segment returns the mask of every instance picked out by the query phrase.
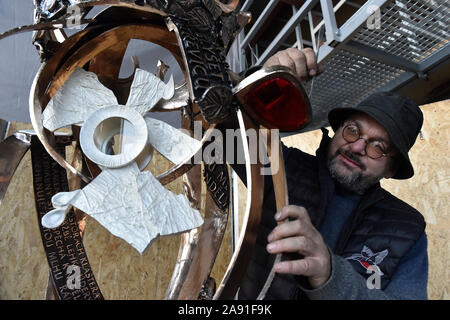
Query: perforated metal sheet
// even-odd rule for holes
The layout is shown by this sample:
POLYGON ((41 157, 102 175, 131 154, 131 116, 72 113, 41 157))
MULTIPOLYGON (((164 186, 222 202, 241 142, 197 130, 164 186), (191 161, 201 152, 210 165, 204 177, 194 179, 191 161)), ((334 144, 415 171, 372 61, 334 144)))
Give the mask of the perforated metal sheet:
MULTIPOLYGON (((381 10, 381 27, 374 29, 368 29, 364 23, 350 39, 408 60, 419 65, 425 62, 445 47, 450 46, 450 5, 448 0, 394 0, 387 3, 381 10)), ((314 80, 312 95, 313 122, 305 131, 316 129, 322 126, 328 125, 327 113, 335 107, 346 107, 355 105, 371 94, 402 75, 406 70, 379 62, 350 52, 337 47, 332 53, 325 65, 325 72, 314 80)), ((306 85, 307 92, 311 92, 311 82, 306 85)))
POLYGON ((404 70, 383 64, 379 62, 349 52, 344 50, 339 50, 329 59, 325 65, 325 72, 314 79, 314 84, 310 81, 306 86, 307 93, 310 93, 313 112, 314 121, 307 129, 308 131, 322 126, 327 125, 327 117, 328 111, 336 107, 346 107, 353 106, 362 100, 380 87, 399 76, 404 70))
POLYGON ((409 0, 396 0, 388 3, 381 10, 381 27, 371 30, 364 25, 355 35, 353 40, 404 58, 418 64, 432 54, 440 50, 449 42, 450 34, 450 25, 449 21, 450 13, 450 5, 448 0, 423 0, 419 1, 409 0))

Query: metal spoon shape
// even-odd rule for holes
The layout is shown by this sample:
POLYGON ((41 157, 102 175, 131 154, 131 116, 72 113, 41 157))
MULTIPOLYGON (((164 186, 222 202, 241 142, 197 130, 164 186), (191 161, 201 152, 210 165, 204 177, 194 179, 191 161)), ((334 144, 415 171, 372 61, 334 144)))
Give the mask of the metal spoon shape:
POLYGON ((66 216, 66 214, 70 206, 65 206, 67 207, 57 208, 50 211, 42 217, 41 223, 44 227, 49 228, 56 228, 60 226, 64 221, 66 216))
POLYGON ((49 228, 56 228, 60 226, 64 222, 67 212, 70 210, 71 206, 70 202, 78 195, 80 191, 76 190, 71 192, 61 192, 56 194, 52 197, 51 201, 55 209, 50 211, 42 217, 41 223, 44 227, 49 228))

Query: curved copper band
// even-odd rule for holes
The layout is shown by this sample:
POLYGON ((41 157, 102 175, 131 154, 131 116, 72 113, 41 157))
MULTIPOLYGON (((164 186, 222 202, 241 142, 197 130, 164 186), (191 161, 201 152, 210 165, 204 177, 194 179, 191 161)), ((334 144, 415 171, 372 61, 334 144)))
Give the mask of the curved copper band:
MULTIPOLYGON (((120 67, 106 60, 111 59, 119 61, 127 47, 128 39, 135 38, 145 40, 162 45, 173 53, 177 53, 178 44, 172 32, 158 26, 148 25, 129 25, 115 28, 99 35, 92 40, 86 42, 65 61, 64 58, 71 48, 86 35, 87 31, 82 32, 69 39, 62 50, 43 65, 35 79, 30 100, 30 110, 33 126, 47 151, 61 166, 87 183, 91 180, 74 168, 60 154, 55 151, 52 142, 53 134, 43 129, 42 124, 42 111, 51 98, 65 82, 76 67, 82 67, 90 61, 90 69, 104 75, 113 78, 117 77, 120 67), (104 68, 106 62, 108 68, 104 68)), ((179 164, 157 177, 162 184, 167 184, 190 170, 194 165, 190 164, 192 154, 179 164)), ((214 262, 225 229, 221 227, 219 232, 212 230, 212 235, 202 236, 207 243, 214 239, 219 240, 215 250, 206 260, 201 258, 201 265, 210 265, 204 273, 206 279, 214 262)), ((209 139, 215 125, 204 124, 208 129, 201 140, 202 144, 209 139)), ((199 282, 193 291, 196 299, 203 282, 199 282)), ((214 212, 221 211, 212 202, 208 207, 214 212)), ((182 60, 178 54, 173 54, 183 69, 182 60)), ((221 217, 225 217, 225 227, 228 213, 220 212, 221 217)), ((208 214, 209 217, 216 214, 208 214)), ((213 226, 218 225, 213 222, 213 226)))
MULTIPOLYGON (((129 39, 139 39, 149 41, 160 45, 170 50, 184 71, 183 65, 186 63, 182 52, 179 51, 179 41, 176 34, 160 26, 137 24, 117 27, 100 34, 90 40, 85 41, 74 53, 70 53, 74 46, 91 32, 95 31, 96 27, 89 28, 76 34, 63 43, 62 48, 47 62, 40 69, 34 81, 30 97, 30 113, 32 124, 38 136, 48 153, 63 167, 87 183, 91 180, 74 168, 58 153, 53 148, 53 135, 45 130, 42 125, 42 112, 50 99, 69 77, 76 67, 82 67, 93 60, 93 69, 102 70, 101 64, 106 59, 100 58, 102 53, 109 52, 108 58, 121 56, 129 39)), ((225 299, 232 299, 238 288, 241 279, 245 272, 250 257, 250 253, 256 240, 256 231, 259 224, 263 197, 263 187, 264 180, 260 173, 261 165, 254 159, 249 159, 248 146, 246 153, 246 160, 249 199, 248 197, 243 227, 236 251, 233 256, 223 279, 214 298, 225 299)), ((207 256, 202 258, 196 253, 198 241, 203 238, 205 244, 214 237, 223 237, 224 228, 211 224, 213 229, 207 228, 203 231, 193 231, 185 236, 180 248, 181 254, 178 259, 184 259, 187 255, 193 257, 197 254, 196 262, 191 265, 185 265, 182 272, 183 276, 177 277, 175 272, 175 282, 185 283, 189 270, 201 270, 198 279, 193 286, 187 286, 176 291, 198 296, 199 287, 203 284, 210 272, 220 243, 212 246, 207 256), (206 267, 200 268, 203 263, 206 267)), ((187 163, 190 158, 158 177, 161 182, 167 183, 191 169, 193 165, 187 163)), ((211 217, 218 213, 222 216, 228 216, 223 211, 219 212, 213 203, 208 203, 211 217)), ((241 132, 245 132, 245 126, 255 126, 250 120, 241 118, 241 132)), ((106 71, 108 76, 114 75, 118 69, 106 71)), ((202 142, 208 140, 208 133, 203 137, 202 142)))
POLYGON ((233 299, 239 287, 240 282, 246 271, 256 239, 257 229, 260 223, 264 186, 264 176, 260 175, 262 166, 257 159, 252 159, 248 149, 248 145, 246 135, 246 129, 250 127, 257 129, 255 125, 251 120, 244 116, 240 110, 237 111, 242 140, 244 148, 246 164, 247 188, 247 202, 239 239, 233 255, 223 278, 214 296, 214 299, 233 299))
MULTIPOLYGON (((229 207, 225 210, 220 209, 212 198, 210 192, 206 192, 206 197, 202 199, 202 184, 203 178, 201 172, 201 165, 198 164, 184 176, 185 194, 190 201, 192 206, 200 210, 202 201, 205 201, 204 208, 204 222, 201 227, 182 234, 180 244, 177 260, 169 285, 166 292, 165 299, 174 299, 189 300, 198 299, 200 291, 210 275, 212 269, 222 242, 228 219, 229 207)), ((183 117, 182 127, 194 133, 189 128, 189 120, 183 117)), ((227 180, 228 186, 228 190, 231 189, 227 180)))
MULTIPOLYGON (((30 96, 30 115, 32 124, 39 138, 47 151, 61 166, 87 183, 92 179, 77 170, 53 149, 53 135, 42 127, 42 112, 49 101, 69 77, 76 67, 82 67, 90 61, 94 59, 94 66, 105 60, 96 57, 111 48, 117 48, 117 44, 126 43, 131 39, 145 40, 162 46, 171 51, 179 64, 183 67, 183 59, 180 57, 176 35, 165 28, 153 25, 127 25, 114 28, 97 36, 83 45, 65 61, 64 58, 77 42, 81 41, 91 30, 84 30, 69 38, 58 52, 47 62, 42 65, 33 83, 30 96)), ((162 174, 158 177, 163 184, 167 184, 188 171, 191 167, 187 164, 193 155, 190 155, 186 160, 162 174)), ((126 46, 115 52, 116 57, 121 55, 126 46)), ((108 77, 121 69, 106 71, 108 77)), ((207 134, 202 140, 203 143, 208 138, 207 134)), ((107 58, 114 57, 111 51, 107 58)), ((92 27, 95 29, 100 27, 92 27)))
MULTIPOLYGON (((288 195, 288 191, 287 182, 282 149, 281 144, 279 145, 278 158, 275 158, 271 149, 271 131, 268 131, 268 139, 263 139, 263 141, 267 141, 267 148, 269 159, 271 164, 277 162, 279 166, 276 173, 272 174, 272 178, 274 189, 276 204, 277 213, 285 206, 289 204, 288 195)), ((273 266, 262 289, 257 298, 257 300, 263 300, 267 293, 274 278, 275 274, 273 266)), ((274 265, 281 261, 281 254, 277 254, 275 258, 274 265)), ((279 136, 274 138, 279 139, 279 136)))

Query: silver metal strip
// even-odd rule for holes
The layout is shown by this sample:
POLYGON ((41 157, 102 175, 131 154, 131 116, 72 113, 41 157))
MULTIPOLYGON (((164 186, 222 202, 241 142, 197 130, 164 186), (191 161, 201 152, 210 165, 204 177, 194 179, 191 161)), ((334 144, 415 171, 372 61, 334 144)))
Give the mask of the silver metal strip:
POLYGON ((312 45, 314 52, 318 53, 317 52, 317 46, 316 42, 315 31, 314 26, 313 19, 311 11, 309 12, 308 13, 308 20, 310 29, 312 45))
POLYGON ((245 54, 245 49, 241 48, 240 44, 244 36, 243 30, 238 36, 238 50, 237 48, 238 54, 239 57, 238 57, 240 65, 240 71, 244 71, 247 67, 246 59, 245 54))
POLYGON ((245 48, 253 38, 260 28, 265 22, 273 10, 276 6, 278 4, 279 0, 270 0, 270 1, 266 7, 260 15, 248 33, 240 44, 240 49, 245 49, 245 48))
POLYGON ((243 11, 245 11, 249 9, 253 2, 253 0, 247 0, 243 5, 240 10, 243 11))
POLYGON ((239 191, 238 184, 239 178, 236 172, 230 167, 232 187, 231 198, 232 196, 231 207, 231 212, 232 220, 231 218, 232 229, 231 233, 232 245, 232 252, 235 252, 237 245, 237 241, 240 235, 239 216, 239 191))
MULTIPOLYGON (((447 44, 446 47, 427 59, 419 65, 420 72, 426 74, 434 68, 438 67, 439 65, 444 64, 450 55, 450 44, 447 44)), ((377 89, 377 91, 394 91, 399 89, 415 79, 417 78, 417 74, 413 72, 404 72, 393 80, 377 89)))
MULTIPOLYGON (((333 12, 337 12, 338 9, 344 4, 348 4, 348 1, 344 0, 342 0, 334 6, 333 11, 333 12)), ((325 23, 325 21, 323 19, 314 29, 314 33, 316 33, 325 23)), ((362 7, 361 6, 360 4, 358 8, 362 7)))
POLYGON ((339 30, 337 26, 334 8, 333 9, 333 4, 331 0, 320 0, 321 8, 322 8, 323 20, 325 24, 326 40, 327 44, 333 47, 338 44, 339 40, 339 30))
MULTIPOLYGON (((369 0, 356 12, 339 28, 339 32, 336 38, 340 43, 344 43, 350 40, 354 33, 356 33, 361 26, 367 21, 372 12, 369 8, 376 6, 380 8, 384 6, 390 0, 369 0)), ((319 63, 327 60, 331 55, 336 48, 324 43, 321 47, 321 49, 317 59, 319 63)))
POLYGON ((275 38, 264 52, 259 58, 256 64, 263 64, 267 58, 273 54, 278 49, 280 45, 288 36, 294 29, 297 24, 303 19, 305 18, 307 13, 317 4, 319 0, 307 0, 297 12, 294 16, 292 16, 280 32, 275 38))
MULTIPOLYGON (((303 42, 302 32, 301 29, 300 24, 297 24, 295 28, 296 39, 296 43, 297 47, 299 50, 303 50, 304 47, 303 42)), ((293 15, 295 15, 297 11, 296 7, 293 5, 292 4, 292 9, 293 15)))
POLYGON ((429 56, 419 63, 419 69, 421 72, 425 72, 446 60, 450 55, 450 42, 447 42, 444 48, 441 49, 437 52, 436 53, 429 56))
POLYGON ((410 61, 399 56, 393 55, 381 50, 361 43, 353 40, 350 40, 344 44, 342 48, 349 51, 359 55, 367 57, 371 59, 376 60, 385 64, 397 67, 408 71, 415 72, 420 72, 419 65, 411 62, 410 61))
POLYGON ((344 42, 350 38, 367 20, 371 16, 373 12, 370 8, 375 7, 382 8, 385 4, 389 2, 389 0, 369 0, 342 25, 339 29, 339 34, 337 38, 338 42, 344 42))

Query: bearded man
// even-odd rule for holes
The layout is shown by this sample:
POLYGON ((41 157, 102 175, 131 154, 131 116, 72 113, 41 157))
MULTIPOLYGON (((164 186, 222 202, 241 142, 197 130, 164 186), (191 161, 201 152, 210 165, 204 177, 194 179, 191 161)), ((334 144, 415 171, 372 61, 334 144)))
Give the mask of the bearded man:
MULTIPOLYGON (((255 299, 263 286, 274 263, 274 256, 279 253, 283 254, 283 260, 274 266, 276 275, 265 299, 427 299, 428 260, 424 218, 419 212, 382 188, 379 183, 382 178, 403 179, 412 178, 414 171, 408 153, 415 141, 423 123, 423 115, 418 106, 407 98, 389 92, 380 92, 370 96, 353 108, 337 108, 330 111, 328 116, 329 122, 335 133, 331 139, 326 129, 322 129, 323 137, 315 157, 294 148, 283 148, 289 195, 289 205, 276 213, 273 189, 270 178, 266 180, 262 219, 254 252, 239 290, 239 299, 255 299)), ((321 72, 312 49, 299 50, 289 49, 273 55, 263 66, 283 65, 295 71, 300 79, 307 80, 321 72)))

